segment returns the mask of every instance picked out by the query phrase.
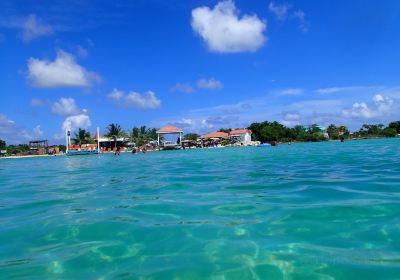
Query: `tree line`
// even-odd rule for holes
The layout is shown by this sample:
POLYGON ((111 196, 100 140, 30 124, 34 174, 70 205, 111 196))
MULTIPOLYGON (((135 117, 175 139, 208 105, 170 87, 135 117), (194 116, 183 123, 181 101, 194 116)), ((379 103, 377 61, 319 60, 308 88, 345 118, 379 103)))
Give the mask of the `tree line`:
MULTIPOLYGON (((121 138, 129 138, 129 141, 136 143, 137 146, 141 146, 151 141, 157 140, 157 128, 149 128, 145 126, 137 127, 133 127, 130 131, 125 131, 120 125, 116 123, 112 123, 106 127, 106 132, 104 136, 112 139, 121 138)), ((77 132, 75 132, 74 137, 70 140, 76 145, 86 144, 90 144, 95 143, 95 139, 91 136, 89 131, 79 128, 77 132)))
POLYGON ((277 122, 270 122, 266 121, 260 123, 256 122, 251 124, 248 128, 252 130, 252 134, 253 140, 259 141, 264 143, 271 142, 291 142, 295 141, 306 142, 314 142, 330 140, 346 139, 350 137, 353 138, 363 138, 386 137, 396 137, 400 132, 400 121, 391 122, 387 127, 382 124, 365 124, 357 131, 350 133, 349 129, 344 125, 339 126, 332 124, 327 127, 326 131, 322 130, 319 126, 315 124, 308 127, 298 125, 292 128, 287 127, 277 122))

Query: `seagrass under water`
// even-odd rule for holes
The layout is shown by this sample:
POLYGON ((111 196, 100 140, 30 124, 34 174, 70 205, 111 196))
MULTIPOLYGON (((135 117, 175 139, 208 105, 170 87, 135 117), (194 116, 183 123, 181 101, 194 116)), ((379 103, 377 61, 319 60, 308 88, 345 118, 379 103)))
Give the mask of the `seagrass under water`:
POLYGON ((0 279, 43 279, 309 279, 399 279, 400 273, 400 139, 375 140, 298 144, 266 148, 234 148, 189 150, 134 154, 41 158, 6 160, 0 160, 0 279))

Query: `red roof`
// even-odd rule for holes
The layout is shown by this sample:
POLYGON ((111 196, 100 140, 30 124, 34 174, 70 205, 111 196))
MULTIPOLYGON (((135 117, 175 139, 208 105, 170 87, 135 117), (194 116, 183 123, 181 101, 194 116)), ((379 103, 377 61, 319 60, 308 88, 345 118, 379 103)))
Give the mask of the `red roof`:
POLYGON ((253 132, 249 129, 248 129, 242 128, 244 129, 237 129, 230 131, 229 135, 235 135, 249 133, 251 134, 253 132))
POLYGON ((222 132, 212 132, 201 136, 201 138, 226 138, 230 135, 228 133, 222 132))
POLYGON ((182 132, 182 129, 172 126, 165 126, 161 128, 156 132, 161 133, 177 133, 182 132))

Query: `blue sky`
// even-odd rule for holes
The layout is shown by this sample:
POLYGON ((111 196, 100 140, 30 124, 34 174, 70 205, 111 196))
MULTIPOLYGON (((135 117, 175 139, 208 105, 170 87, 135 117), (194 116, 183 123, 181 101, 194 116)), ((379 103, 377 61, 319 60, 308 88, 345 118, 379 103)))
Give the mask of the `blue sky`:
POLYGON ((0 1, 0 90, 3 102, 0 108, 0 137, 9 143, 26 142, 31 139, 45 138, 54 143, 63 143, 63 129, 82 127, 94 132, 98 125, 103 132, 109 123, 117 122, 126 130, 142 125, 156 127, 171 124, 182 127, 185 131, 201 133, 225 127, 246 127, 253 121, 275 120, 287 125, 320 123, 325 125, 332 123, 348 125, 352 130, 357 129, 364 123, 385 123, 400 119, 400 35, 400 1, 270 1, 264 0, 244 1, 177 1, 146 0, 128 1, 0 1))

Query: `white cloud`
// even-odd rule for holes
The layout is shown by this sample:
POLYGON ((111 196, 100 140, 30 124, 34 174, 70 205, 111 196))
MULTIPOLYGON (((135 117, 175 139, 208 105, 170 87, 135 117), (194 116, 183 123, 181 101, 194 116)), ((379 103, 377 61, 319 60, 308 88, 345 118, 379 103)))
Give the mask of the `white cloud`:
POLYGON ((294 17, 298 19, 299 23, 299 29, 303 32, 307 32, 309 29, 309 24, 306 20, 304 11, 303 11, 299 9, 295 12, 294 13, 294 17))
POLYGON ((284 89, 276 91, 276 95, 281 96, 295 96, 302 95, 304 91, 303 89, 297 88, 287 88, 289 89, 284 89))
POLYGON ((78 45, 76 49, 77 51, 77 55, 81 58, 87 58, 88 54, 88 50, 80 45, 78 45))
POLYGON ((38 19, 37 19, 36 15, 32 14, 31 14, 22 22, 20 27, 22 28, 22 29, 19 35, 23 42, 27 43, 37 38, 44 36, 51 35, 53 32, 52 26, 45 24, 38 19))
POLYGON ((42 107, 44 106, 44 102, 40 99, 36 98, 32 98, 31 101, 30 105, 33 107, 42 107))
POLYGON ((206 43, 210 51, 224 53, 253 52, 263 46, 267 39, 264 34, 266 27, 266 23, 258 18, 256 15, 243 15, 241 18, 239 12, 236 8, 234 2, 230 0, 220 1, 213 9, 205 6, 196 8, 192 10, 192 19, 191 24, 193 29, 206 43))
POLYGON ((169 90, 172 92, 178 92, 189 93, 193 93, 195 91, 191 85, 189 84, 181 83, 177 83, 169 90))
POLYGON ((53 113, 63 116, 69 116, 79 114, 79 110, 75 103, 75 100, 72 98, 60 98, 58 102, 54 102, 51 106, 51 109, 53 113))
POLYGON ((124 92, 114 88, 112 92, 107 96, 111 99, 119 106, 124 107, 128 107, 146 109, 155 109, 161 107, 161 102, 153 91, 148 91, 142 94, 137 92, 132 91, 126 94, 124 92))
POLYGON ((374 91, 378 90, 383 89, 383 87, 375 86, 346 86, 344 87, 335 87, 321 88, 314 90, 315 93, 323 95, 326 95, 338 93, 350 93, 359 92, 374 91))
POLYGON ((368 119, 373 118, 380 117, 390 113, 391 112, 391 108, 394 102, 391 98, 380 95, 382 94, 377 94, 372 98, 374 103, 373 107, 368 106, 366 102, 356 102, 352 105, 351 109, 346 109, 342 111, 343 116, 348 117, 364 118, 368 119))
POLYGON ((56 58, 54 61, 42 60, 35 58, 30 58, 28 61, 28 74, 27 78, 32 85, 36 87, 45 88, 68 87, 87 87, 96 82, 100 82, 100 77, 96 74, 87 70, 83 67, 76 63, 74 56, 62 50, 58 50, 56 58))
POLYGON ((35 137, 41 137, 43 134, 43 132, 40 125, 37 125, 34 129, 33 127, 33 132, 35 137))
POLYGON ((5 140, 7 144, 25 143, 33 138, 31 134, 28 131, 16 124, 16 122, 10 119, 6 116, 2 114, 0 114, 0 139, 5 140))
POLYGON ((272 0, 272 2, 270 2, 268 7, 269 11, 273 13, 277 18, 279 20, 285 20, 287 17, 289 6, 285 4, 279 5, 275 4, 272 0))
POLYGON ((201 79, 197 81, 197 87, 203 89, 213 90, 222 89, 223 87, 223 83, 213 78, 209 78, 211 79, 201 79))
POLYGON ((390 112, 391 109, 394 102, 394 100, 389 97, 386 97, 380 94, 376 94, 373 98, 373 100, 376 106, 378 111, 383 114, 390 112))
POLYGON ((62 130, 64 131, 67 129, 71 131, 77 130, 79 128, 86 129, 91 126, 91 121, 88 115, 84 114, 77 114, 79 115, 75 115, 67 117, 64 121, 62 125, 62 130))
POLYGON ((301 124, 300 123, 300 119, 301 119, 299 114, 297 113, 286 113, 283 118, 280 122, 282 124, 289 127, 293 127, 293 126, 301 124))

